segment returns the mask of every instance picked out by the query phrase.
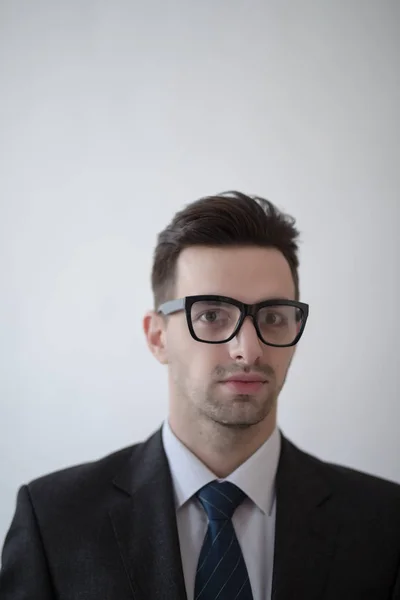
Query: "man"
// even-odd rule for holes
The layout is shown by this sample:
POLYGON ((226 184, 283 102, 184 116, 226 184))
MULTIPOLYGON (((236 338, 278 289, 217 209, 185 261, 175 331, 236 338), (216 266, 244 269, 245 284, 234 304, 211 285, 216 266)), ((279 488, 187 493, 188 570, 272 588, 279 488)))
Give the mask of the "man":
POLYGON ((267 201, 235 192, 201 199, 180 211, 158 238, 152 274, 155 308, 144 317, 144 330, 150 350, 159 362, 169 369, 169 418, 148 440, 89 464, 81 465, 40 478, 19 490, 15 515, 5 542, 0 585, 0 599, 119 600, 297 600, 387 600, 400 599, 400 485, 341 466, 327 463, 300 450, 277 428, 277 400, 308 318, 308 305, 300 301, 297 247, 298 234, 294 221, 267 201))

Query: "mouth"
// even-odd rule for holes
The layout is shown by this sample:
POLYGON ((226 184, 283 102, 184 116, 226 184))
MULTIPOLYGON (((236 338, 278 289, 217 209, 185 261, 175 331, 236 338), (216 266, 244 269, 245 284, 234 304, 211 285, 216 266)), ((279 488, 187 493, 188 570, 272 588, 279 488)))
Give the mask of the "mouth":
POLYGON ((253 394, 258 392, 269 382, 260 380, 251 380, 230 379, 221 383, 227 389, 236 393, 241 394, 253 394))

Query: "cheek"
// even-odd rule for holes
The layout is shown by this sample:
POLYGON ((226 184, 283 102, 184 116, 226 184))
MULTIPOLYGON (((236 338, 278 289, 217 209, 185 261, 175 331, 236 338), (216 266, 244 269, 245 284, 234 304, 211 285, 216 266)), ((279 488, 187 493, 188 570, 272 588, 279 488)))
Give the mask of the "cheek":
POLYGON ((184 377, 188 379, 199 379, 206 376, 207 363, 211 360, 209 355, 213 354, 209 350, 210 346, 196 341, 191 336, 186 324, 177 319, 174 323, 171 322, 168 332, 167 339, 167 349, 169 362, 172 369, 178 372, 180 377, 184 377))
POLYGON ((185 322, 179 318, 171 319, 168 325, 166 338, 167 344, 168 358, 172 361, 182 361, 185 357, 189 355, 193 340, 190 335, 185 322))
POLYGON ((266 350, 265 357, 265 362, 272 367, 275 373, 278 382, 282 381, 285 377, 288 369, 290 365, 294 352, 292 348, 284 348, 280 349, 271 347, 266 350))
POLYGON ((226 356, 221 351, 221 347, 206 344, 192 340, 192 342, 186 345, 185 351, 185 355, 184 359, 186 370, 185 376, 192 381, 195 386, 199 388, 206 388, 215 378, 219 368, 227 363, 226 356))

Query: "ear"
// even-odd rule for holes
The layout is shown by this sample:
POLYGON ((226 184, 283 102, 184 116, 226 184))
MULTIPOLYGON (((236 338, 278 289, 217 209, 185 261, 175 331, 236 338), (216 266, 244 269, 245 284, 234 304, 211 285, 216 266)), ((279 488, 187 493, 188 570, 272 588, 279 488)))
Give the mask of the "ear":
POLYGON ((166 341, 166 324, 162 316, 150 310, 145 316, 143 320, 143 328, 148 346, 153 355, 160 363, 165 365, 168 364, 166 341))

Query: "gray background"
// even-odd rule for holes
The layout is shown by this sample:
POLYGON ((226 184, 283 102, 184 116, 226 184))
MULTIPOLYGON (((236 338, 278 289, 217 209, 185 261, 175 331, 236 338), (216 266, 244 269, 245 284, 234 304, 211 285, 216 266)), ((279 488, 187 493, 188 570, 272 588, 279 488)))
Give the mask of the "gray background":
POLYGON ((149 274, 156 235, 178 208, 202 195, 234 188, 266 196, 296 217, 302 233, 301 260, 302 299, 311 305, 309 324, 280 401, 279 420, 283 431, 300 447, 327 460, 343 463, 400 482, 399 317, 399 208, 400 4, 386 1, 251 2, 247 1, 31 1, 3 0, 0 4, 0 249, 0 542, 9 526, 19 485, 48 472, 101 456, 146 437, 162 422, 167 410, 166 373, 148 353, 141 327, 142 315, 151 304, 149 274))

